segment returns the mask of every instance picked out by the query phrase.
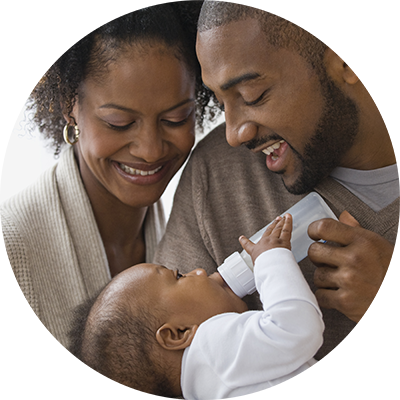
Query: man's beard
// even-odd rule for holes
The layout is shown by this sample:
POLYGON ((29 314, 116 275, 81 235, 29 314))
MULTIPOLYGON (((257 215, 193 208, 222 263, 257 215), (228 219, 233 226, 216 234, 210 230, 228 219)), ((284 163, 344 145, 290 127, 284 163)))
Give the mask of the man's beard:
POLYGON ((295 155, 301 163, 301 170, 300 175, 292 185, 287 185, 283 182, 288 191, 293 194, 303 194, 309 192, 320 182, 331 173, 333 169, 340 165, 341 160, 347 152, 353 145, 359 129, 359 117, 357 107, 353 100, 346 96, 335 84, 332 80, 326 76, 321 80, 322 92, 325 102, 323 114, 318 124, 315 134, 306 145, 303 156, 293 149, 295 155))
MULTIPOLYGON (((286 184, 282 176, 283 184, 290 193, 297 195, 307 193, 312 190, 315 186, 331 173, 333 169, 340 165, 341 160, 346 153, 352 146, 357 135, 359 126, 358 110, 356 104, 339 89, 331 79, 324 74, 320 79, 323 97, 325 102, 323 113, 319 121, 314 135, 305 146, 303 156, 299 153, 288 143, 297 160, 300 171, 300 175, 293 184, 286 184)), ((261 145, 267 141, 273 139, 283 139, 277 135, 273 137, 255 139, 245 144, 251 149, 261 145)), ((284 175, 285 171, 281 171, 277 173, 284 175)))

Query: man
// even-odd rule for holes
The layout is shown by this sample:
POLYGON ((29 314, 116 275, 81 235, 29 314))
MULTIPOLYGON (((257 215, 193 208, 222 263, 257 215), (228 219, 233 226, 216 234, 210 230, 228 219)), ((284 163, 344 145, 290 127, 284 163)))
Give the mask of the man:
MULTIPOLYGON (((328 244, 316 243, 309 248, 309 257, 300 263, 303 273, 313 289, 323 310, 326 327, 324 344, 315 358, 321 358, 334 348, 351 330, 364 314, 378 291, 389 264, 397 231, 399 204, 398 177, 392 145, 384 123, 371 97, 349 66, 320 41, 300 28, 274 15, 240 5, 218 2, 206 2, 199 20, 197 50, 202 69, 203 81, 214 93, 225 113, 226 127, 218 127, 197 147, 182 177, 165 237, 155 259, 167 265, 181 265, 180 270, 191 269, 194 262, 211 272, 239 247, 235 240, 241 234, 252 234, 312 190, 319 192, 339 217, 340 222, 324 220, 309 225, 309 234, 314 240, 324 239, 328 244), (225 136, 231 148, 223 140, 225 136)), ((256 299, 247 299, 249 307, 257 307, 256 299)))

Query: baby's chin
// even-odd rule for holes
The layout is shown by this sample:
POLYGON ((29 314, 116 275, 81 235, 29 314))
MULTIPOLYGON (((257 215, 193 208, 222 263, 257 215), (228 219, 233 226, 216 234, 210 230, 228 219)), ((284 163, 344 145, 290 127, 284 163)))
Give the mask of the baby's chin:
POLYGON ((216 282, 220 288, 222 288, 228 296, 230 305, 229 310, 225 311, 228 312, 242 313, 248 311, 248 307, 246 303, 242 299, 236 295, 224 280, 221 275, 217 272, 216 272, 208 276, 208 278, 216 282))
POLYGON ((247 305, 241 298, 240 300, 241 304, 240 305, 240 311, 237 312, 241 313, 245 312, 249 310, 247 305))
POLYGON ((232 298, 232 310, 229 312, 242 313, 248 311, 248 307, 246 303, 239 297, 232 292, 233 297, 232 298))

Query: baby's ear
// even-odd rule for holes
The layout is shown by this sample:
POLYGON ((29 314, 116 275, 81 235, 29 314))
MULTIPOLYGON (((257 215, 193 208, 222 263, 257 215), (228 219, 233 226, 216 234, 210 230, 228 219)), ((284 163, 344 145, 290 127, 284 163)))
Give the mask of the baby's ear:
POLYGON ((187 327, 177 327, 169 323, 166 323, 157 330, 156 335, 157 342, 161 345, 160 346, 167 350, 181 350, 187 348, 191 343, 197 330, 198 325, 194 325, 187 327))

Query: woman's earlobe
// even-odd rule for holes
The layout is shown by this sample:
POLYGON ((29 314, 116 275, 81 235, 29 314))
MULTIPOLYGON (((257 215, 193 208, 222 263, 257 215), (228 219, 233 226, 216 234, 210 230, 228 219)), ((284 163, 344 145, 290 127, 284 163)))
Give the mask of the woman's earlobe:
POLYGON ((364 30, 360 26, 353 22, 348 22, 340 27, 332 39, 325 53, 324 59, 328 75, 336 81, 346 83, 353 85, 357 83, 363 74, 368 61, 369 54, 368 39, 364 30))
POLYGON ((76 125, 77 123, 76 118, 75 118, 78 112, 78 97, 76 97, 74 103, 72 110, 68 110, 64 103, 60 103, 62 114, 67 124, 76 125))
POLYGON ((191 343, 197 330, 198 325, 194 325, 187 327, 176 327, 169 323, 166 323, 159 328, 156 333, 156 339, 160 346, 167 350, 181 350, 187 348, 191 343))

